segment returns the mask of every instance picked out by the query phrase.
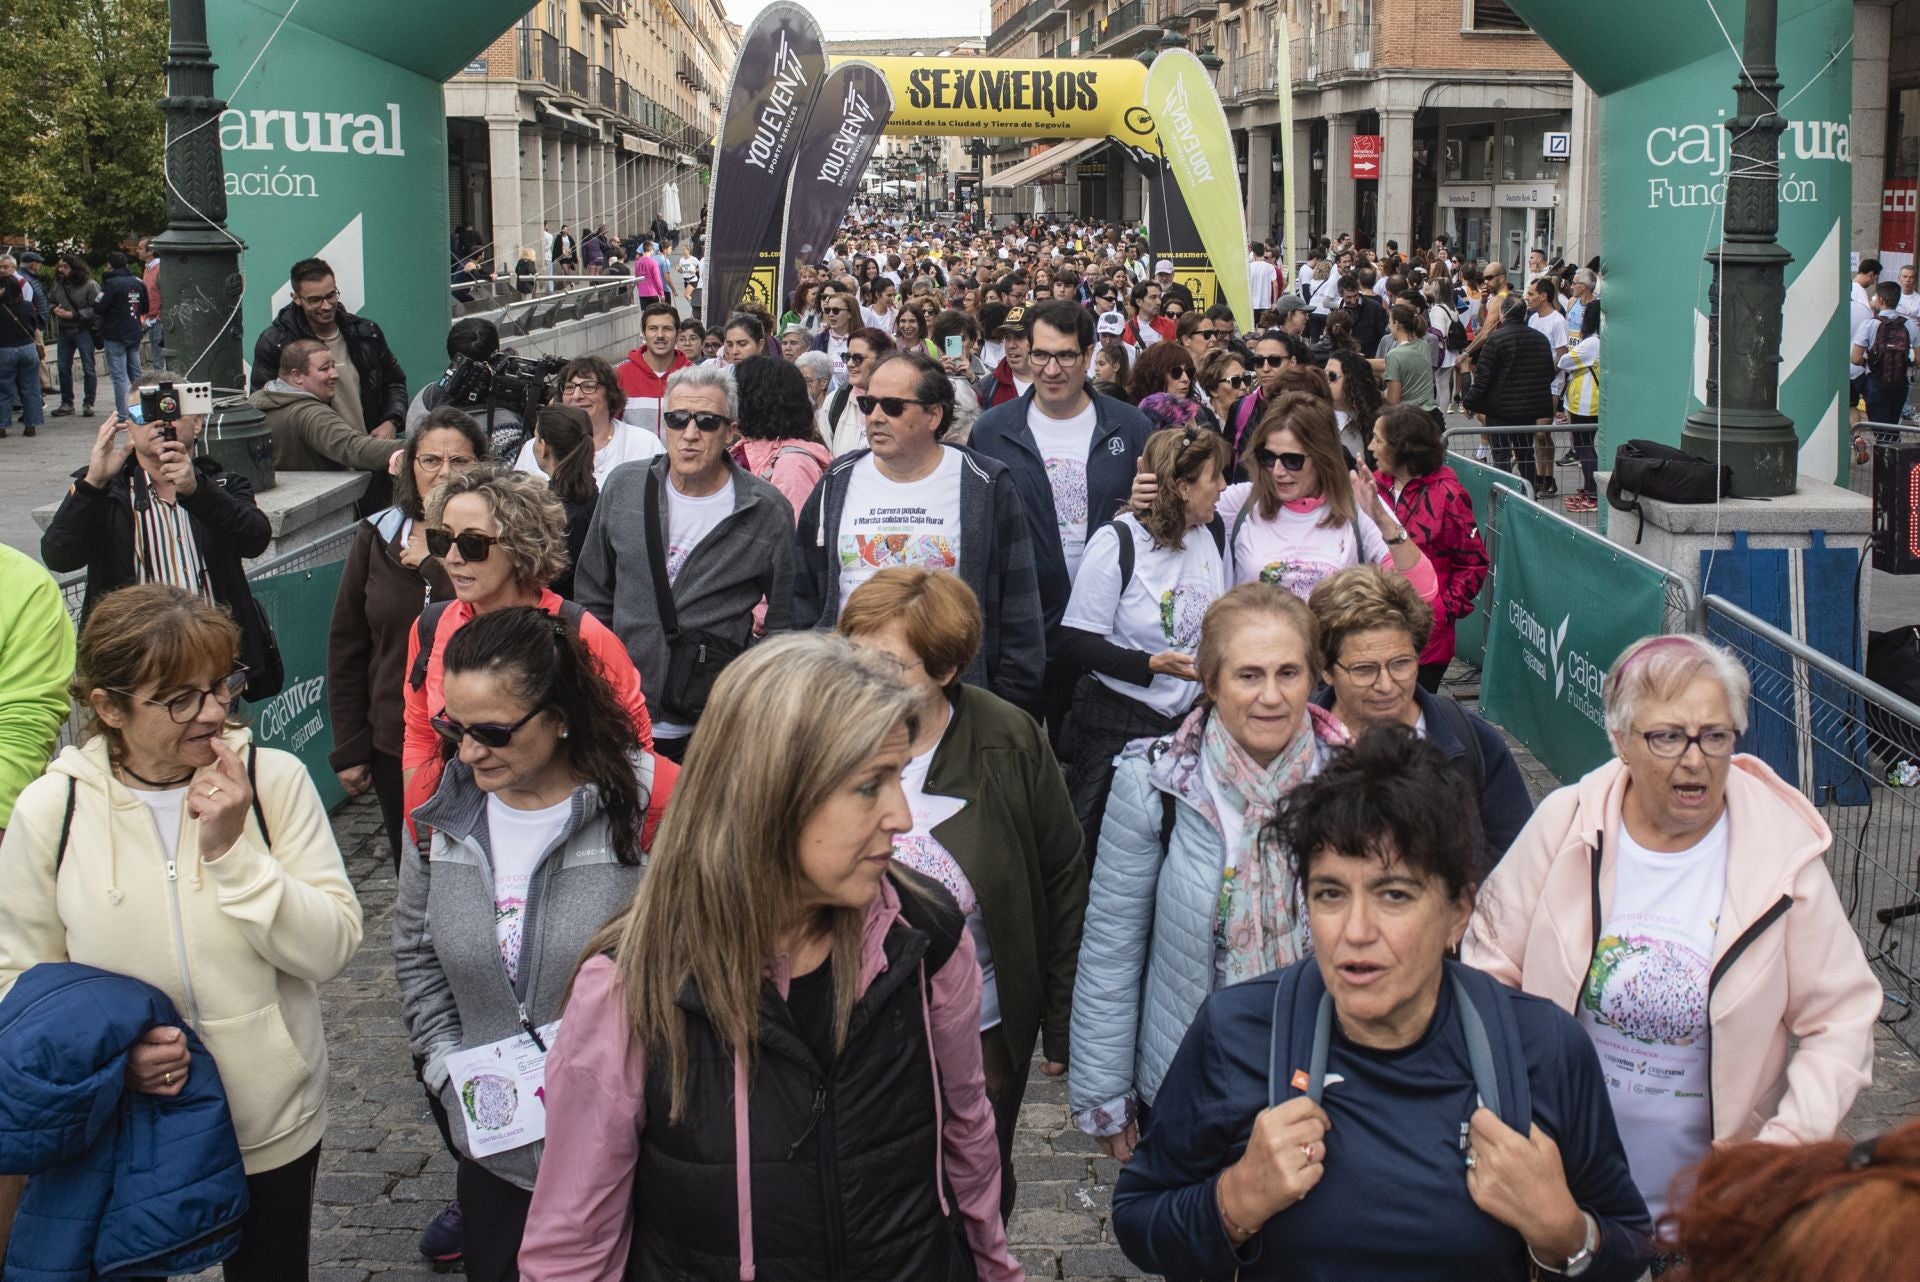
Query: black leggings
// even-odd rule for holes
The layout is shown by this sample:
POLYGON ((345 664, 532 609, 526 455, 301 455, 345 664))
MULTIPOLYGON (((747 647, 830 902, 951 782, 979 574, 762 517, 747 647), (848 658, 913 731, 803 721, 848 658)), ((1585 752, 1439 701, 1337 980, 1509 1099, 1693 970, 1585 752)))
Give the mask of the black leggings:
MULTIPOLYGON (((245 1177, 251 1206, 240 1220, 240 1246, 222 1265, 225 1282, 304 1282, 308 1278, 312 1208, 321 1148, 317 1143, 308 1153, 283 1166, 245 1177)), ((139 1282, 167 1282, 157 1278, 139 1282)))
POLYGON ((1091 869, 1098 854, 1098 841, 1114 770, 1114 757, 1132 740, 1166 734, 1180 723, 1181 717, 1169 718, 1135 699, 1112 690, 1092 675, 1085 675, 1075 687, 1063 735, 1062 763, 1072 801, 1082 828, 1086 864, 1091 869))
POLYGON ((390 856, 397 874, 405 828, 404 801, 404 779, 401 758, 376 751, 373 752, 370 768, 373 789, 379 802, 390 850, 390 856))
POLYGON ((456 1178, 456 1190, 461 1209, 464 1275, 472 1282, 518 1282, 517 1259, 533 1194, 488 1172, 475 1161, 461 1159, 456 1178))

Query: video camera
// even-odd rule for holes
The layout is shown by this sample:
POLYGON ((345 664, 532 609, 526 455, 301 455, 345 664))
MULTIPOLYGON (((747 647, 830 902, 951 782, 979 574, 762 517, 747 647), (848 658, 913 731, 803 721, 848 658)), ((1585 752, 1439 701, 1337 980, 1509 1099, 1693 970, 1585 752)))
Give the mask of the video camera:
POLYGON ((500 352, 481 361, 463 355, 455 357, 439 383, 445 394, 444 404, 463 409, 491 404, 496 409, 513 412, 523 424, 530 424, 537 412, 553 398, 553 381, 568 362, 557 356, 523 358, 500 352))

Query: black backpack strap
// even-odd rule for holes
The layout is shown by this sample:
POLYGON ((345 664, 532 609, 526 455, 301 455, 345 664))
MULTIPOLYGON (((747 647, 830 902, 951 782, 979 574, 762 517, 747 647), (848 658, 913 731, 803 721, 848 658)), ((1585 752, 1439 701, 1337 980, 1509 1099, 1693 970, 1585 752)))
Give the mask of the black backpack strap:
POLYGON ((1299 1090, 1318 1102, 1324 1082, 1326 1060, 1331 1037, 1331 1000, 1318 973, 1317 963, 1310 957, 1280 970, 1275 979, 1269 1046, 1268 1107, 1278 1106, 1299 1090), (1299 1071, 1305 1078, 1296 1077, 1294 1046, 1303 1040, 1309 1045, 1309 1067, 1299 1071))
POLYGON ((1217 513, 1210 519, 1206 527, 1216 547, 1217 552, 1224 558, 1226 553, 1226 532, 1224 522, 1217 513))
POLYGON ((251 807, 261 833, 263 843, 270 848, 271 836, 262 805, 256 779, 256 766, 259 750, 257 746, 250 744, 246 767, 248 787, 252 797, 251 807))
POLYGON ((416 622, 416 633, 418 637, 417 655, 408 677, 410 687, 417 692, 423 690, 426 682, 428 666, 434 643, 438 622, 451 602, 443 601, 427 603, 416 622))
POLYGON ((1449 696, 1436 694, 1433 701, 1438 720, 1444 722, 1449 732, 1462 742, 1466 749, 1471 766, 1470 773, 1476 799, 1483 795, 1486 787, 1486 765, 1484 748, 1469 714, 1458 702, 1449 696))
POLYGON ((1131 529, 1121 518, 1117 517, 1108 523, 1116 534, 1118 542, 1118 562, 1120 573, 1119 595, 1123 595, 1129 586, 1134 575, 1136 562, 1136 549, 1131 529))
POLYGON ((1480 1103, 1523 1136, 1529 1134, 1533 1121, 1530 1084, 1525 1050, 1506 988, 1484 973, 1451 961, 1444 964, 1451 985, 1480 1103))
POLYGON ((829 407, 828 426, 830 430, 836 429, 840 418, 852 394, 852 389, 850 383, 837 390, 829 407))
POLYGON ((666 568, 665 531, 660 512, 660 479, 649 466, 644 493, 644 516, 649 554, 648 558, 656 600, 656 610, 669 646, 678 638, 679 632, 676 606, 666 568))
POLYGON ((56 880, 63 862, 70 836, 77 796, 77 782, 69 775, 69 785, 56 851, 54 870, 56 880))

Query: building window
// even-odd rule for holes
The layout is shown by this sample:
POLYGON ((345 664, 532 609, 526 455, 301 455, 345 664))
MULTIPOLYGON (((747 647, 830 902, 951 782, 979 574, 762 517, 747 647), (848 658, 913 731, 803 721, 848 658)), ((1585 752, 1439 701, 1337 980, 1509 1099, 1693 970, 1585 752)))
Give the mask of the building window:
POLYGON ((1445 133, 1445 157, 1444 180, 1451 182, 1490 182, 1494 180, 1494 151, 1496 140, 1496 128, 1492 122, 1474 122, 1448 126, 1445 133))
POLYGON ((1547 132, 1566 130, 1568 118, 1562 112, 1536 115, 1509 118, 1505 121, 1501 165, 1502 181, 1527 181, 1556 179, 1566 168, 1566 164, 1547 161, 1543 156, 1544 136, 1547 132))
POLYGON ((1467 30, 1485 32, 1528 32, 1530 28, 1505 0, 1464 0, 1464 25, 1467 30))

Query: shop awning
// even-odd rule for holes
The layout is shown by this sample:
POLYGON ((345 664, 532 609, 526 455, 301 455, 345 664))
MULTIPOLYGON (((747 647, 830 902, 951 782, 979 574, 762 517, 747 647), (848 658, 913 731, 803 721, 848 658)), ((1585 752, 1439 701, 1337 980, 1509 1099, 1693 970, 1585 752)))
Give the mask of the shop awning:
POLYGON ((1109 141, 1104 137, 1080 139, 1055 146, 1046 151, 989 176, 981 185, 988 190, 1012 190, 1036 181, 1109 141))

